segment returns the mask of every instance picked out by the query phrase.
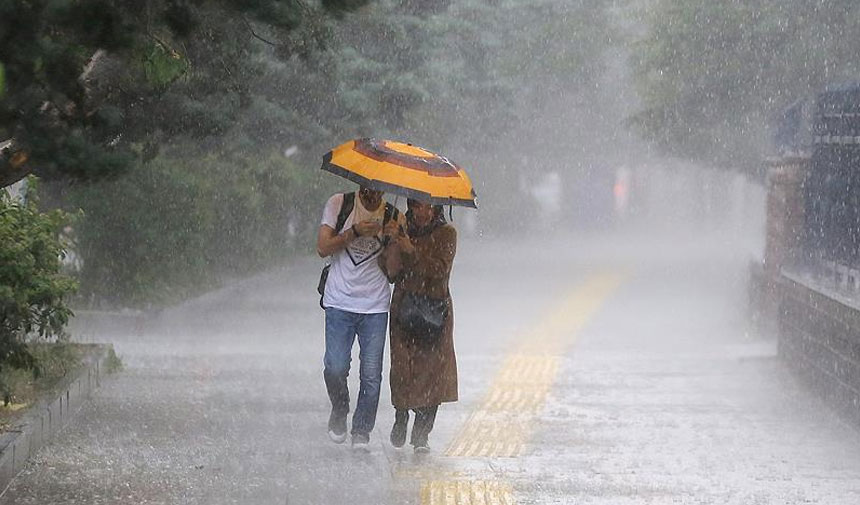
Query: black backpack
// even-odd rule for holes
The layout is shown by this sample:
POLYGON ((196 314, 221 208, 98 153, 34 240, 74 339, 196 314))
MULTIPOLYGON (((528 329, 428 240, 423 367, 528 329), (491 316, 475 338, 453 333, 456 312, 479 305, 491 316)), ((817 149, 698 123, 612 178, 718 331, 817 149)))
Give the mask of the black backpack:
MULTIPOLYGON (((355 203, 355 192, 343 193, 343 202, 337 217, 335 229, 335 235, 339 235, 342 230, 346 220, 353 210, 355 203)), ((323 299, 328 275, 330 268, 330 263, 327 263, 322 269, 317 289, 320 296, 319 305, 324 311, 323 299)), ((396 219, 398 215, 398 209, 386 201, 383 221, 383 225, 387 224, 392 218, 396 219)))

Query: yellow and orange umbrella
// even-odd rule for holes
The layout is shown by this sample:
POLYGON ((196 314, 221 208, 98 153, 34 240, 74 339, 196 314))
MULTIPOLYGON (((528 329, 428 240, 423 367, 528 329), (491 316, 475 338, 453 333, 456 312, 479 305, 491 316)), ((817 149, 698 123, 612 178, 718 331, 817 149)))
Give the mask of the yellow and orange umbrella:
POLYGON ((405 143, 369 138, 363 138, 346 142, 324 155, 322 169, 370 188, 438 205, 456 205, 477 208, 476 195, 469 177, 463 169, 446 158, 422 148, 405 143))

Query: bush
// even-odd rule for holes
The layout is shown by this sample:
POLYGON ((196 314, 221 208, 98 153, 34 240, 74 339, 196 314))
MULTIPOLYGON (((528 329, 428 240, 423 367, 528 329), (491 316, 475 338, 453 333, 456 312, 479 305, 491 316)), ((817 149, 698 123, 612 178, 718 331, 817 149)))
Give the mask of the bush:
POLYGON ((66 299, 76 288, 76 281, 61 273, 61 258, 64 252, 60 239, 61 230, 70 222, 70 215, 57 210, 47 213, 39 212, 35 188, 36 182, 32 176, 27 182, 27 188, 21 201, 14 200, 4 190, 0 190, 0 372, 8 368, 15 368, 39 371, 38 361, 27 344, 29 340, 43 340, 64 337, 63 329, 72 313, 66 305, 66 299))
POLYGON ((134 168, 121 178, 89 184, 75 189, 72 203, 84 210, 84 218, 77 230, 78 250, 83 260, 81 275, 82 296, 103 306, 161 306, 179 301, 204 290, 217 286, 222 278, 244 275, 284 259, 300 244, 311 243, 306 236, 313 226, 325 196, 315 184, 319 170, 299 169, 281 154, 275 152, 247 157, 229 153, 211 153, 192 159, 163 156, 134 168))
POLYGON ((209 219, 206 213, 205 194, 191 175, 176 165, 155 162, 133 168, 127 175, 117 179, 97 182, 77 188, 73 201, 83 210, 84 217, 77 230, 78 250, 84 262, 80 276, 82 295, 118 299, 125 303, 140 304, 160 296, 169 299, 181 298, 183 292, 181 288, 202 279, 206 270, 205 244, 203 238, 209 219))
POLYGON ((14 415, 16 411, 31 405, 46 393, 52 391, 56 391, 64 378, 81 365, 85 349, 82 345, 67 342, 62 340, 48 343, 42 342, 32 342, 26 345, 36 364, 35 368, 27 369, 7 367, 0 371, 0 385, 2 385, 2 405, 8 408, 0 410, 0 432, 14 415))

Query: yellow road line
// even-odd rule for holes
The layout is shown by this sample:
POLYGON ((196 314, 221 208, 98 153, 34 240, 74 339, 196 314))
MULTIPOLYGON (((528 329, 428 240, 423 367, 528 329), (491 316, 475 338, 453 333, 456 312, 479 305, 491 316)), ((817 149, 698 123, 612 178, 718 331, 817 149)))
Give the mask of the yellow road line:
POLYGON ((437 480, 423 483, 420 494, 422 504, 431 505, 513 505, 512 488, 510 484, 498 481, 486 480, 461 481, 451 480, 437 480))
POLYGON ((560 356, 575 341, 579 331, 625 278, 618 274, 599 274, 589 278, 585 283, 573 291, 551 312, 550 316, 521 339, 514 354, 508 357, 492 383, 485 398, 446 450, 445 455, 451 457, 517 457, 530 434, 530 427, 534 417, 544 406, 546 398, 558 372, 560 356))
MULTIPOLYGON (((542 410, 558 372, 562 355, 575 341, 581 329, 624 280, 625 275, 610 273, 594 275, 563 299, 541 323, 519 339, 520 343, 507 358, 488 389, 485 397, 446 449, 445 455, 449 457, 474 458, 511 458, 519 456, 530 435, 535 417, 542 410)), ((513 493, 511 484, 497 480, 468 480, 452 474, 450 477, 422 482, 420 496, 422 505, 514 505, 513 493)))

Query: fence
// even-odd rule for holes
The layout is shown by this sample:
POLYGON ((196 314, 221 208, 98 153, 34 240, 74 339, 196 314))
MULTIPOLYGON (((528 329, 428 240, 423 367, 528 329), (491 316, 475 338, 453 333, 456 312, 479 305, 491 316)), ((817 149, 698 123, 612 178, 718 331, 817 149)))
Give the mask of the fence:
POLYGON ((812 143, 808 171, 803 187, 805 224, 796 268, 830 282, 836 287, 860 293, 860 84, 828 89, 817 96, 812 123, 812 143))

